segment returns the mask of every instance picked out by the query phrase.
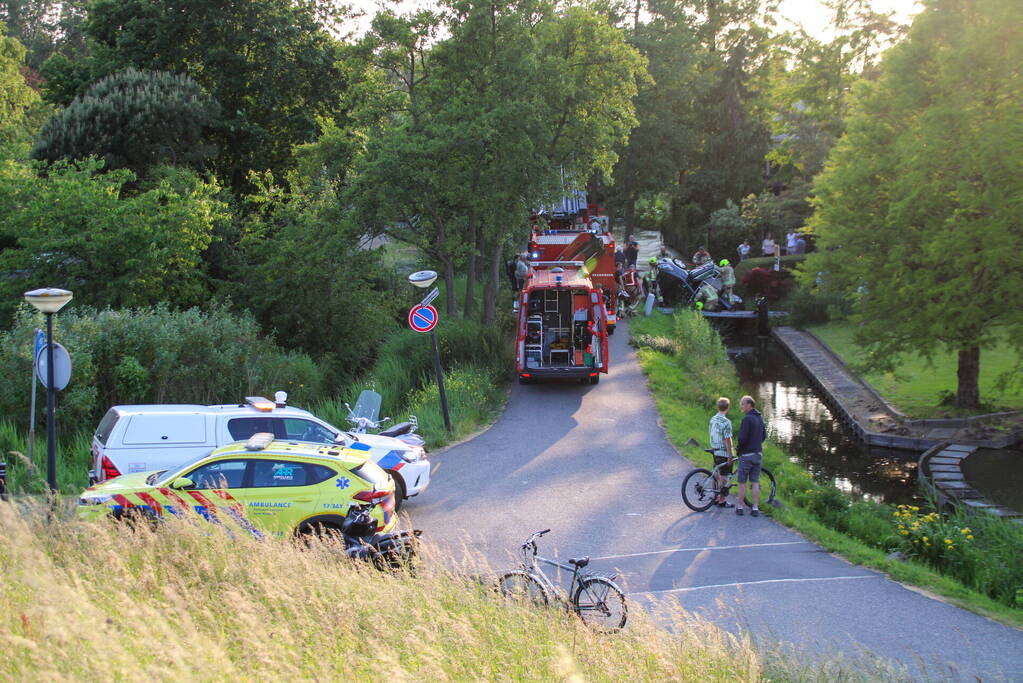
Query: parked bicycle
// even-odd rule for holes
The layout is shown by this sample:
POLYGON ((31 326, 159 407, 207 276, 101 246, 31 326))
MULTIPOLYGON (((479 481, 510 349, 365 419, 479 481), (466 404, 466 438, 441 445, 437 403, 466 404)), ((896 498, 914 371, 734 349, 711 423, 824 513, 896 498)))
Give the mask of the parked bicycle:
MULTIPOLYGON (((683 480, 681 491, 683 500, 690 509, 697 512, 705 511, 713 505, 719 494, 728 495, 729 489, 737 484, 736 468, 727 476, 722 473, 722 469, 727 467, 727 460, 710 470, 703 468, 694 469, 683 480), (724 481, 723 485, 718 486, 718 481, 724 481)), ((767 468, 761 468, 760 487, 760 505, 772 504, 776 498, 776 482, 772 473, 767 468)), ((747 507, 753 506, 748 489, 744 500, 747 507)), ((704 449, 708 453, 715 455, 715 449, 704 449)))
POLYGON ((586 624, 611 632, 617 631, 624 627, 627 617, 627 607, 625 594, 615 581, 616 576, 609 576, 583 571, 590 561, 589 556, 579 559, 569 559, 567 565, 538 555, 537 540, 551 531, 547 529, 532 534, 522 545, 523 561, 520 569, 511 571, 498 578, 498 590, 504 595, 518 599, 524 598, 540 606, 548 606, 554 599, 565 608, 574 610, 586 624), (545 575, 540 563, 572 572, 572 578, 568 593, 564 592, 545 575))

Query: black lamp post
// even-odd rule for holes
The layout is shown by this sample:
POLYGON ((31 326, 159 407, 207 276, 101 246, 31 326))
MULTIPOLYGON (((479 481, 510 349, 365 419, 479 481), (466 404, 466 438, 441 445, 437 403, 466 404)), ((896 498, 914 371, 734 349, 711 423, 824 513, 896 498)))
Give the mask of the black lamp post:
POLYGON ((47 404, 47 483, 51 496, 57 492, 56 464, 55 400, 52 319, 55 314, 72 299, 72 292, 56 288, 42 288, 24 293, 25 300, 46 316, 47 404))

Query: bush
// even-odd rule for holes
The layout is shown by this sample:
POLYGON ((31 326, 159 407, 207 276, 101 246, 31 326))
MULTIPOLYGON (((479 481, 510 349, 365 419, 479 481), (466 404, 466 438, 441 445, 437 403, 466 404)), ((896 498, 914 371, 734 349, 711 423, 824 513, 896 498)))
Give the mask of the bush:
POLYGON ((762 296, 771 301, 776 301, 784 297, 794 285, 790 272, 784 269, 779 271, 756 267, 742 277, 741 284, 745 287, 749 297, 762 296))
MULTIPOLYGON (((205 312, 195 309, 174 312, 165 306, 137 309, 93 311, 70 306, 55 318, 55 338, 70 351, 73 366, 72 379, 67 389, 59 394, 58 413, 62 433, 93 429, 109 405, 147 403, 234 403, 248 395, 287 390, 295 403, 311 402, 324 396, 318 365, 306 354, 283 351, 270 339, 263 337, 251 315, 231 313, 222 305, 205 312)), ((43 325, 42 316, 24 305, 19 312, 13 329, 0 335, 0 375, 7 389, 0 397, 0 408, 6 416, 25 414, 30 401, 33 329, 43 325)))
POLYGON ((789 313, 786 323, 798 327, 827 323, 834 319, 845 319, 851 312, 851 307, 846 297, 837 293, 827 293, 819 289, 810 289, 800 286, 795 286, 790 292, 785 301, 784 307, 789 313))

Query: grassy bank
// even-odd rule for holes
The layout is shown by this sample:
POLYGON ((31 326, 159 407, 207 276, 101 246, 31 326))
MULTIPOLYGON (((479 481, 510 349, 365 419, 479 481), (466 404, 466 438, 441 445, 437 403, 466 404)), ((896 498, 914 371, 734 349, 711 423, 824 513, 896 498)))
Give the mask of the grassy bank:
MULTIPOLYGON (((945 417, 954 413, 950 407, 941 405, 943 397, 954 396, 957 385, 957 357, 955 353, 938 351, 931 362, 915 354, 905 354, 900 357, 898 370, 893 373, 866 372, 863 376, 875 389, 901 411, 915 418, 945 417)), ((980 393, 984 406, 979 412, 992 412, 1023 409, 1023 381, 1001 387, 999 381, 1019 367, 1020 359, 1018 352, 1004 343, 993 349, 981 351, 980 393)), ((838 321, 807 328, 818 336, 851 367, 863 362, 862 347, 854 341, 856 326, 846 321, 838 321)))
POLYGON ((156 531, 120 529, 113 523, 43 522, 45 515, 0 503, 0 549, 4 578, 0 585, 0 670, 10 680, 397 680, 734 681, 897 680, 909 677, 868 664, 857 670, 848 664, 800 661, 676 612, 674 635, 656 628, 642 609, 632 609, 626 630, 613 636, 595 633, 561 610, 542 610, 503 600, 490 588, 489 572, 483 581, 430 568, 440 564, 429 560, 414 578, 405 573, 382 574, 338 558, 329 545, 302 551, 288 541, 232 538, 210 526, 174 520, 156 531))
MULTIPOLYGON (((780 447, 768 442, 764 451, 765 463, 776 475, 782 508, 767 510, 772 517, 806 535, 830 551, 840 553, 850 561, 884 571, 894 579, 925 588, 967 608, 1017 626, 1023 626, 1023 573, 1017 558, 1023 553, 1023 527, 991 518, 927 518, 927 511, 899 510, 886 505, 852 498, 829 483, 817 483, 805 469, 792 462, 780 447), (899 550, 909 561, 888 557, 892 550, 899 550), (945 539, 953 540, 951 549, 945 539)), ((710 457, 698 447, 684 445, 691 438, 707 443, 707 423, 717 396, 729 396, 735 407, 741 392, 735 372, 715 331, 703 318, 685 311, 675 316, 658 315, 630 320, 630 333, 670 440, 689 459, 700 466, 710 465, 710 457)), ((736 406, 731 415, 737 429, 741 415, 736 406)))

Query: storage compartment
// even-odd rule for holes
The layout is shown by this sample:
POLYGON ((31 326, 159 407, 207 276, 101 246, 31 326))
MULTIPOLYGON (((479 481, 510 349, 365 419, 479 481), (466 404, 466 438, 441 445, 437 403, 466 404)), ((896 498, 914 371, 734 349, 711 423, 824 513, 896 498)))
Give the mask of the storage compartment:
POLYGON ((551 367, 576 367, 592 364, 592 357, 587 361, 592 335, 588 330, 590 312, 588 292, 583 290, 544 289, 532 291, 528 304, 529 315, 526 322, 524 351, 526 367, 536 368, 551 367))
POLYGON ((130 418, 122 440, 123 445, 185 445, 203 444, 207 441, 206 420, 204 415, 196 413, 188 414, 153 414, 135 415, 130 418))

